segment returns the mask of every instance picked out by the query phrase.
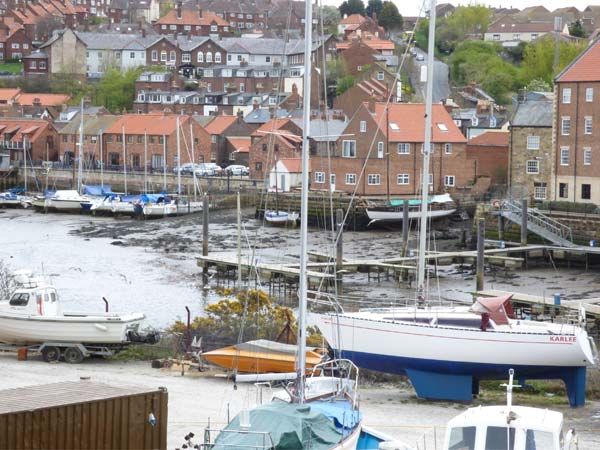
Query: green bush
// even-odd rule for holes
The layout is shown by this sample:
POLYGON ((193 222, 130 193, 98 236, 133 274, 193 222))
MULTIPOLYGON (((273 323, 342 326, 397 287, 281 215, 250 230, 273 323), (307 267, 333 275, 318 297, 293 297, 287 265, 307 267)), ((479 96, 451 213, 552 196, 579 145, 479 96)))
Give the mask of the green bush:
POLYGON ((589 214, 595 212, 597 205, 590 203, 579 203, 564 201, 545 201, 540 203, 540 209, 552 211, 559 211, 579 213, 585 213, 589 214))

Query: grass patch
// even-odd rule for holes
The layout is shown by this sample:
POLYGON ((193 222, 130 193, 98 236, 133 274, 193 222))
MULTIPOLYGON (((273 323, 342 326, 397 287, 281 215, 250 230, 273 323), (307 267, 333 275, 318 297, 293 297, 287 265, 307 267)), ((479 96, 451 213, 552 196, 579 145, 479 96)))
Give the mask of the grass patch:
POLYGON ((23 67, 22 63, 15 62, 13 63, 4 63, 0 64, 0 72, 9 72, 14 74, 18 74, 22 71, 23 67))
POLYGON ((172 349, 159 346, 155 346, 142 344, 140 345, 131 345, 121 352, 118 353, 111 358, 115 360, 126 361, 143 361, 169 358, 174 356, 172 349))

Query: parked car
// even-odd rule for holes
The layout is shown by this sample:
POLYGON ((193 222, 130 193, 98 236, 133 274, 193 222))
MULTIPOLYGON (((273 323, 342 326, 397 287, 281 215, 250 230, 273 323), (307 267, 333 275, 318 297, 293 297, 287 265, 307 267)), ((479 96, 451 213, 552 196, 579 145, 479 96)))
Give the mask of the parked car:
POLYGON ((175 167, 173 170, 174 174, 180 173, 183 175, 191 175, 194 171, 198 169, 200 165, 198 164, 191 163, 188 163, 184 164, 179 167, 175 167))
POLYGON ((222 175, 223 169, 215 163, 203 163, 198 165, 198 167, 195 171, 197 176, 213 176, 222 175))
POLYGON ((249 175, 249 168, 245 166, 241 165, 230 165, 224 169, 224 172, 229 175, 238 176, 245 176, 249 175))
POLYGON ((419 52, 416 56, 416 61, 424 61, 425 59, 424 54, 420 53, 419 52))

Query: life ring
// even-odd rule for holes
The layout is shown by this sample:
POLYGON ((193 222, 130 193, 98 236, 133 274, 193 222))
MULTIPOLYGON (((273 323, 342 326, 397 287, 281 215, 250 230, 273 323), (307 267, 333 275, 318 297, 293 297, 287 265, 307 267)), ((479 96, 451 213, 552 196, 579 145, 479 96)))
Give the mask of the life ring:
POLYGON ((500 208, 500 202, 497 200, 495 200, 492 202, 492 206, 495 208, 500 208))

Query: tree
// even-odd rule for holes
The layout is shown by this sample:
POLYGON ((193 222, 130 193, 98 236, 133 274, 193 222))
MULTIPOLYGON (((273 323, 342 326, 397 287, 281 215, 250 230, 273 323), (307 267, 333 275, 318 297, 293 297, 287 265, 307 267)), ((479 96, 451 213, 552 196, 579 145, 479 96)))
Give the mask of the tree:
POLYGON ((362 0, 346 0, 340 5, 339 9, 341 16, 348 15, 356 14, 365 15, 365 8, 364 4, 362 0))
POLYGON ((523 70, 523 78, 527 81, 534 79, 541 79, 552 85, 553 81, 553 77, 565 67, 587 47, 585 41, 575 42, 560 42, 559 51, 559 63, 556 74, 554 71, 554 63, 555 41, 551 35, 545 35, 534 43, 529 44, 525 49, 522 66, 523 70))
POLYGON ((485 6, 479 5, 473 6, 458 6, 455 10, 448 18, 448 25, 453 28, 463 37, 467 34, 482 34, 486 32, 489 26, 491 15, 491 9, 485 6))
POLYGON ((569 33, 571 36, 578 37, 582 37, 580 38, 586 37, 586 34, 581 22, 578 18, 569 28, 569 33))
POLYGON ((527 86, 527 90, 529 91, 542 92, 552 92, 552 87, 550 84, 543 80, 539 79, 532 79, 527 86))
POLYGON ((378 20, 380 25, 383 26, 386 31, 392 30, 401 29, 403 25, 403 19, 398 10, 395 4, 389 1, 383 2, 383 7, 378 20))
POLYGON ((93 101, 96 106, 105 106, 110 112, 120 112, 125 109, 131 110, 135 96, 135 89, 134 85, 135 81, 139 76, 143 69, 142 68, 134 69, 129 69, 124 72, 113 68, 108 70, 95 89, 93 96, 93 101))
POLYGON ((368 0, 368 4, 366 10, 366 15, 370 17, 373 17, 374 12, 378 18, 379 17, 381 13, 383 7, 383 3, 382 0, 368 0))
POLYGON ((342 94, 349 89, 354 85, 354 78, 350 75, 346 75, 338 80, 336 91, 336 95, 338 95, 338 96, 342 94))
POLYGON ((338 9, 333 6, 326 5, 319 9, 323 24, 326 33, 337 34, 337 25, 340 20, 340 13, 338 9))

